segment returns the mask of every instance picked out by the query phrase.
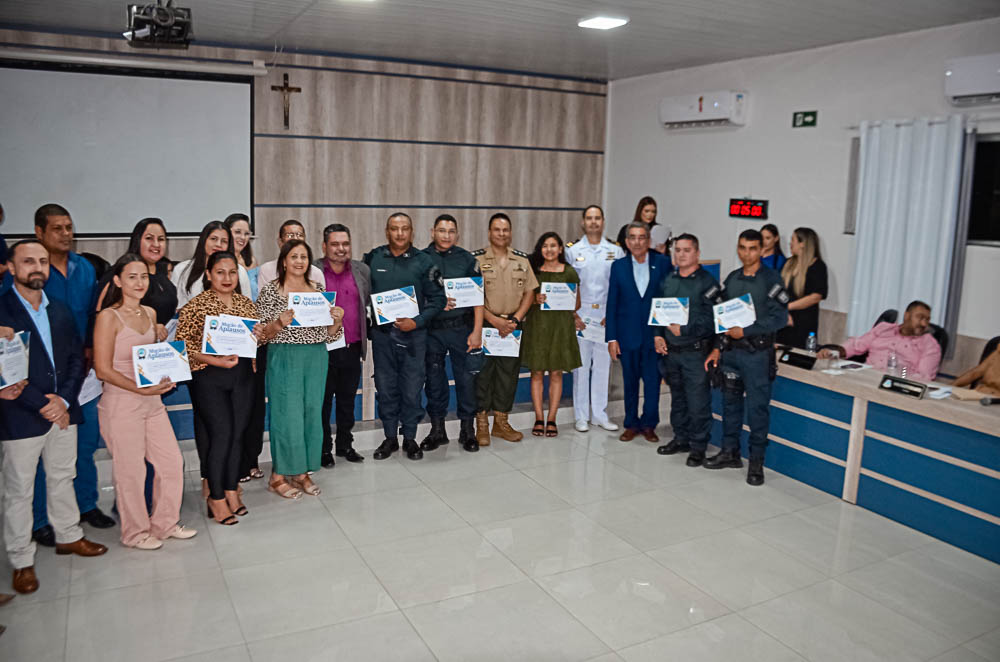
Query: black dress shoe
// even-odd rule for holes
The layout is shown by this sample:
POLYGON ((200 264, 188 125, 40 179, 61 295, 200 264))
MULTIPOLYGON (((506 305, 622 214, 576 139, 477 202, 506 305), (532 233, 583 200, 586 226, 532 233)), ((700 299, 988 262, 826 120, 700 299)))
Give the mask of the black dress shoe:
POLYGON ((704 463, 705 468, 709 469, 740 468, 743 466, 741 457, 738 449, 726 449, 713 456, 707 458, 704 463))
POLYGON ((332 454, 328 452, 323 452, 321 458, 321 466, 324 468, 332 468, 335 466, 336 462, 332 454))
POLYGON ((95 528, 102 529, 111 528, 116 525, 116 521, 112 518, 105 514, 97 508, 95 508, 85 513, 81 513, 80 518, 81 523, 87 523, 95 528))
POLYGON ((672 455, 681 452, 690 452, 690 444, 687 442, 681 441, 677 439, 673 439, 668 443, 657 448, 657 453, 663 455, 672 455))
POLYGON ((764 473, 763 471, 764 459, 751 459, 749 463, 749 467, 746 482, 752 486, 759 486, 764 484, 764 473))
POLYGON ((409 439, 404 439, 403 444, 403 449, 409 460, 419 460, 423 458, 423 453, 415 440, 409 439))
POLYGON ((699 467, 704 463, 705 459, 705 452, 697 450, 692 450, 689 454, 686 460, 686 465, 690 467, 699 467))
POLYGON ((376 450, 373 455, 376 460, 381 460, 389 458, 393 453, 399 450, 399 445, 397 439, 386 439, 376 450))
POLYGON ((355 463, 363 462, 365 458, 357 452, 352 448, 350 448, 345 451, 337 450, 335 454, 339 457, 343 457, 346 461, 350 462, 355 463))
POLYGON ((50 525, 45 525, 37 529, 32 532, 32 539, 38 544, 47 547, 55 547, 56 541, 53 527, 50 525))

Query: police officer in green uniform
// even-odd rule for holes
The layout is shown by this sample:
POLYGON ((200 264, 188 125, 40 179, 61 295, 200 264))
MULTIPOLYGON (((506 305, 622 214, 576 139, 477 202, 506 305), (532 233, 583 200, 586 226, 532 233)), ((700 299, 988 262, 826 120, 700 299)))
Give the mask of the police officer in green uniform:
MULTIPOLYGON (((450 355, 454 380, 460 431, 459 442, 464 450, 474 452, 479 450, 473 423, 477 407, 476 396, 476 376, 482 368, 483 357, 482 348, 483 306, 455 308, 455 301, 446 287, 447 305, 428 325, 426 361, 426 382, 427 412, 431 420, 431 431, 421 444, 422 451, 433 451, 441 445, 449 443, 444 422, 449 402, 448 380, 445 370, 445 356, 450 355)), ((443 279, 477 277, 481 275, 478 261, 471 253, 456 245, 459 236, 456 218, 448 214, 442 214, 435 220, 432 232, 433 242, 425 250, 437 267, 443 279)))
POLYGON ((673 248, 675 269, 663 280, 657 297, 684 298, 688 300, 688 323, 656 327, 655 348, 660 355, 660 371, 671 390, 671 405, 670 420, 674 436, 673 440, 657 449, 660 455, 670 455, 680 452, 690 452, 686 461, 687 466, 696 467, 703 464, 712 426, 710 384, 704 361, 713 344, 713 317, 712 306, 721 289, 715 278, 700 266, 699 240, 693 234, 682 234, 674 239, 673 248))
MULTIPOLYGON (((539 285, 525 253, 510 248, 512 223, 506 214, 496 213, 490 218, 488 226, 489 246, 472 253, 478 261, 483 275, 485 304, 484 323, 506 336, 519 328, 534 301, 535 290, 539 285)), ((524 436, 509 425, 508 415, 513 407, 521 365, 519 357, 487 356, 477 382, 476 437, 480 446, 490 445, 489 412, 494 412, 492 435, 511 442, 519 442, 524 436)))
POLYGON ((706 459, 704 466, 710 469, 741 467, 740 442, 744 410, 744 392, 749 426, 749 466, 747 484, 760 486, 764 481, 763 467, 769 427, 769 410, 772 382, 776 375, 774 345, 776 332, 785 326, 788 318, 788 298, 781 275, 761 264, 762 235, 756 230, 746 230, 738 236, 738 256, 743 266, 729 274, 723 284, 722 301, 750 294, 754 307, 757 321, 746 327, 733 327, 716 337, 716 346, 705 361, 705 368, 719 365, 721 350, 721 369, 723 400, 723 435, 720 453, 706 459))
POLYGON ((431 257, 412 246, 413 227, 411 217, 398 211, 388 218, 386 228, 387 244, 374 249, 365 255, 363 261, 369 267, 372 292, 376 294, 412 286, 420 311, 414 318, 397 318, 394 322, 378 323, 377 315, 373 315, 374 324, 371 332, 377 402, 386 439, 373 454, 376 460, 386 459, 399 449, 398 434, 401 427, 403 438, 403 450, 412 461, 422 459, 422 453, 415 439, 417 425, 423 414, 420 397, 425 375, 425 356, 427 344, 427 326, 446 305, 440 274, 431 257))

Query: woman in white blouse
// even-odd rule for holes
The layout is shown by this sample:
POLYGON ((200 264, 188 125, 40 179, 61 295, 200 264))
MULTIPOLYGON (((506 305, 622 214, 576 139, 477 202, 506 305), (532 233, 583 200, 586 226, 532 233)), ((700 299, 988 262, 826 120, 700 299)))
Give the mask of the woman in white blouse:
MULTIPOLYGON (((171 279, 177 290, 177 308, 178 312, 191 299, 204 291, 204 275, 208 256, 219 251, 232 251, 234 243, 231 232, 222 221, 214 220, 205 225, 201 233, 192 258, 179 263, 174 267, 171 279)), ((239 288, 237 292, 249 297, 251 292, 250 280, 246 268, 239 265, 239 288)))

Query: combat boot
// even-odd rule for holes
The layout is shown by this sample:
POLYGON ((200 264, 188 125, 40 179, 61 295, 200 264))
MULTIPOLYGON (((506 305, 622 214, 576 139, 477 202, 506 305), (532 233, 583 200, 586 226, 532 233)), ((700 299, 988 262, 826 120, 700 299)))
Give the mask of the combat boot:
POLYGON ((489 418, 487 412, 481 411, 476 414, 476 427, 475 436, 479 446, 489 446, 491 442, 489 427, 489 418))
POLYGON ((436 450, 439 446, 448 444, 449 442, 445 428, 444 418, 431 420, 431 429, 428 435, 420 445, 421 450, 426 451, 431 451, 436 450))
POLYGON ((520 442, 523 438, 523 434, 515 430, 509 425, 507 413, 498 412, 494 412, 494 421, 492 431, 492 435, 511 442, 520 442))
POLYGON ((477 440, 474 424, 472 419, 464 419, 460 421, 460 433, 458 441, 462 448, 468 452, 477 452, 479 449, 479 444, 477 440))

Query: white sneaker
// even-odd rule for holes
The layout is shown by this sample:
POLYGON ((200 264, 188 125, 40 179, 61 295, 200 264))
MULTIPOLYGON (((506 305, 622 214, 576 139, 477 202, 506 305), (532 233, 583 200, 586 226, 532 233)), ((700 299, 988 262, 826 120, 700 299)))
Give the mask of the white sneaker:
POLYGON ((189 539, 193 537, 197 534, 197 531, 191 528, 185 527, 181 525, 176 525, 167 533, 167 537, 179 539, 189 539))
POLYGON ((134 548, 142 550, 156 550, 163 546, 163 542, 154 536, 150 535, 147 535, 133 546, 134 548))
POLYGON ((589 426, 588 422, 582 419, 577 419, 574 426, 576 431, 581 432, 585 432, 589 431, 589 426))
POLYGON ((607 431, 612 432, 619 430, 619 426, 609 420, 605 420, 598 423, 599 427, 607 431))

